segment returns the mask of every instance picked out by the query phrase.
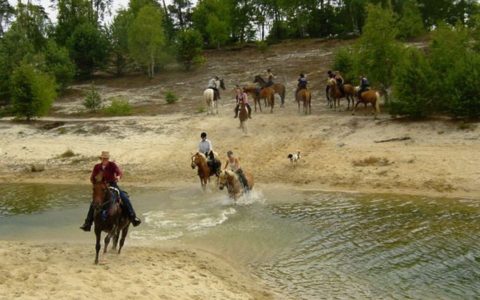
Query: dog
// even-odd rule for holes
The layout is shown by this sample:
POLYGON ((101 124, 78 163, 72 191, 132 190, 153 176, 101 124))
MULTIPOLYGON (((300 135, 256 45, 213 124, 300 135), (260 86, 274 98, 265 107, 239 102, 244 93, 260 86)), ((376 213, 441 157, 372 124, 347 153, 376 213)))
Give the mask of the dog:
POLYGON ((300 151, 296 152, 298 153, 292 153, 288 154, 287 158, 289 158, 292 164, 296 164, 300 159, 301 158, 300 151))

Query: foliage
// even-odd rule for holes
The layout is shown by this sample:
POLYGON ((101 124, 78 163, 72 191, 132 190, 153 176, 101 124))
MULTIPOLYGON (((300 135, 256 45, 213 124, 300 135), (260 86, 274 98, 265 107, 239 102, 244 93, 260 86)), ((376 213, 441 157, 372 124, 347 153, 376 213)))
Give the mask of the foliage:
POLYGON ((224 3, 230 3, 230 1, 214 0, 203 0, 199 1, 192 14, 192 20, 194 28, 200 32, 206 44, 212 47, 219 47, 225 44, 229 38, 230 34, 231 15, 229 13, 229 6, 224 3))
POLYGON ((424 26, 421 14, 419 9, 415 0, 405 0, 403 5, 402 14, 397 24, 398 30, 398 37, 402 39, 407 39, 419 36, 425 32, 424 26))
POLYGON ((172 92, 171 91, 167 91, 165 94, 165 99, 168 104, 172 104, 178 101, 178 97, 172 92))
POLYGON ((58 12, 57 23, 54 32, 55 38, 58 44, 62 46, 66 46, 72 34, 76 31, 77 27, 87 23, 93 24, 96 28, 97 21, 95 18, 95 14, 89 0, 58 0, 57 5, 58 12))
POLYGON ((99 111, 102 107, 102 101, 101 96, 98 92, 93 84, 92 84, 89 91, 88 92, 83 103, 83 104, 89 111, 94 112, 99 111))
POLYGON ((115 72, 117 76, 122 75, 127 65, 129 52, 128 47, 128 30, 130 25, 133 21, 134 15, 130 11, 126 10, 120 10, 115 17, 108 31, 108 37, 111 48, 112 54, 112 61, 115 68, 115 72))
POLYGON ((150 78, 154 76, 155 71, 155 67, 158 62, 165 54, 164 48, 165 44, 165 35, 162 26, 162 14, 159 9, 151 5, 146 5, 139 10, 138 14, 129 29, 128 34, 128 46, 130 53, 136 62, 147 69, 147 73, 150 78))
POLYGON ((44 64, 43 71, 50 74, 54 76, 58 86, 58 90, 64 90, 72 81, 75 74, 75 65, 71 60, 67 49, 63 47, 58 46, 54 40, 50 40, 46 42, 46 46, 43 53, 44 57, 44 64))
POLYGON ((348 48, 341 48, 336 54, 334 60, 333 69, 336 71, 340 71, 346 83, 353 83, 358 76, 356 72, 356 59, 354 51, 348 48))
POLYGON ((36 69, 31 65, 23 62, 19 67, 15 69, 12 75, 11 82, 12 107, 15 115, 19 117, 25 117, 28 121, 33 117, 45 115, 49 110, 56 97, 56 85, 54 79, 50 76, 36 69))
POLYGON ((108 115, 113 116, 123 116, 130 115, 132 112, 132 108, 127 99, 116 98, 114 99, 113 99, 110 106, 104 108, 104 112, 108 115))
POLYGON ((197 63, 201 61, 203 51, 202 46, 203 43, 201 34, 197 30, 193 29, 187 29, 177 34, 177 39, 176 43, 177 49, 177 60, 183 64, 186 70, 188 70, 197 63))
POLYGON ((108 42, 103 32, 102 32, 93 24, 89 23, 85 23, 77 26, 71 36, 68 40, 67 45, 70 51, 70 54, 77 67, 77 76, 81 78, 88 78, 92 76, 93 72, 105 65, 108 55, 108 42))

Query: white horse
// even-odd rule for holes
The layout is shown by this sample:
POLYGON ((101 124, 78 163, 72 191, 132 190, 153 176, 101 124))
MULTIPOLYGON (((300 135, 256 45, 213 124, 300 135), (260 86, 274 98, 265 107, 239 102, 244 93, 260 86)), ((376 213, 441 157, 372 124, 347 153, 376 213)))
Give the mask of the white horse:
MULTIPOLYGON (((215 100, 214 94, 214 90, 211 88, 207 88, 203 93, 204 100, 207 106, 207 115, 211 114, 215 114, 214 113, 218 115, 218 100, 215 100)), ((225 87, 223 79, 220 79, 215 82, 217 87, 219 87, 225 90, 225 87)))

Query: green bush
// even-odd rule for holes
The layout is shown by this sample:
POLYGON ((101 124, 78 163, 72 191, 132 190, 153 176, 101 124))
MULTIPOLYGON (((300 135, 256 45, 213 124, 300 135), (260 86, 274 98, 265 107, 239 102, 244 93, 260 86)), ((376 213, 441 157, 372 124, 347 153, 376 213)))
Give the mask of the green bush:
POLYGON ((168 104, 172 104, 178 101, 178 97, 172 92, 171 91, 167 91, 165 94, 165 99, 168 104))
POLYGON ((93 84, 92 84, 90 89, 86 96, 85 100, 84 100, 83 104, 89 111, 94 112, 99 111, 102 107, 102 100, 100 95, 93 84))
POLYGON ((132 112, 132 108, 127 99, 115 98, 114 100, 113 98, 111 105, 105 108, 104 107, 104 111, 107 115, 114 116, 121 116, 130 115, 132 112))
POLYGON ((12 108, 15 115, 19 117, 24 117, 29 121, 32 117, 41 116, 47 114, 53 103, 57 95, 56 92, 56 84, 54 78, 36 69, 31 65, 23 62, 19 67, 15 69, 12 75, 11 82, 12 108))
POLYGON ((201 62, 201 58, 203 58, 202 51, 203 40, 200 32, 194 29, 187 29, 177 34, 176 46, 177 54, 177 60, 184 65, 185 69, 189 70, 198 63, 201 62))
POLYGON ((394 96, 390 104, 390 113, 393 115, 399 115, 408 116, 414 118, 421 118, 426 117, 434 113, 437 108, 432 98, 432 93, 431 82, 433 73, 427 60, 424 54, 418 50, 414 49, 410 49, 406 55, 406 58, 402 64, 397 67, 394 85, 394 96))
POLYGON ((334 60, 333 69, 336 71, 340 71, 343 76, 344 80, 348 83, 352 83, 353 84, 358 75, 356 74, 355 57, 355 53, 351 49, 345 48, 341 48, 336 54, 334 60))
POLYGON ((267 52, 268 48, 268 43, 265 41, 257 41, 256 44, 257 49, 262 53, 263 53, 267 52))
POLYGON ((53 40, 49 40, 46 45, 44 52, 45 66, 44 71, 54 76, 58 85, 59 90, 63 90, 70 84, 73 79, 75 75, 75 65, 71 60, 67 49, 63 47, 59 47, 53 40))
POLYGON ((398 30, 398 37, 401 39, 407 39, 419 36, 425 32, 422 16, 419 8, 415 0, 406 0, 403 5, 402 14, 397 24, 398 30))

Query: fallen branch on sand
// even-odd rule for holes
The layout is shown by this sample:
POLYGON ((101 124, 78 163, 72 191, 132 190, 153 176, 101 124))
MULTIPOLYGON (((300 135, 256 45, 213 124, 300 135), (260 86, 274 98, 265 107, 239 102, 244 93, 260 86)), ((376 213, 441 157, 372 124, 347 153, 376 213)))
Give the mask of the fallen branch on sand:
POLYGON ((409 140, 412 138, 407 136, 406 136, 404 137, 394 138, 382 140, 374 141, 376 143, 383 143, 387 142, 400 141, 409 140))

